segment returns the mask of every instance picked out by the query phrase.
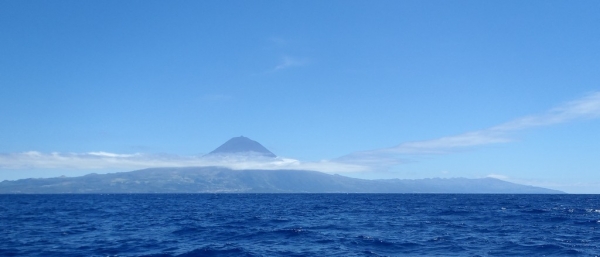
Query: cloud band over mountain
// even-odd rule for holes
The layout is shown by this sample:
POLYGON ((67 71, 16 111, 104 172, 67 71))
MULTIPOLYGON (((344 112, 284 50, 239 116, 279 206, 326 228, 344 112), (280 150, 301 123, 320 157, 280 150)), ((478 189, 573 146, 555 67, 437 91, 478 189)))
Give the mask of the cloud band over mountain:
POLYGON ((0 154, 0 169, 134 169, 156 167, 162 167, 219 166, 238 170, 247 169, 262 169, 271 170, 280 169, 313 170, 328 172, 357 172, 364 171, 365 167, 360 165, 340 163, 328 161, 312 162, 303 162, 289 158, 267 158, 263 156, 241 155, 220 156, 216 157, 210 156, 188 156, 143 154, 139 153, 133 154, 120 154, 104 152, 74 153, 44 153, 33 151, 20 153, 0 154))
POLYGON ((382 167, 397 165, 406 162, 413 155, 424 155, 447 154, 463 150, 487 145, 511 142, 513 133, 527 129, 569 122, 581 119, 591 119, 600 117, 600 92, 594 92, 582 98, 564 104, 539 115, 533 115, 520 118, 485 129, 430 140, 409 142, 402 143, 394 147, 357 152, 336 159, 313 162, 303 162, 295 159, 279 157, 275 158, 265 158, 261 156, 243 155, 234 155, 225 157, 164 155, 136 153, 132 154, 123 154, 104 152, 72 153, 43 153, 35 151, 0 154, 0 169, 119 169, 161 167, 221 166, 233 169, 286 169, 313 170, 332 173, 372 171, 382 167))

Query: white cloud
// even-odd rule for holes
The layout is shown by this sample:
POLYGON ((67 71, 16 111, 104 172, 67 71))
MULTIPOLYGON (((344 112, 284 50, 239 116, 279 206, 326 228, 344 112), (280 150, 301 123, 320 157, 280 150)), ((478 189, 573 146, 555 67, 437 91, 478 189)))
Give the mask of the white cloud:
POLYGON ((407 157, 407 155, 430 154, 441 154, 454 152, 473 147, 494 144, 512 142, 511 133, 522 130, 531 128, 551 125, 568 122, 579 119, 587 119, 600 117, 600 92, 595 92, 583 98, 573 101, 567 103, 552 109, 543 114, 523 117, 486 129, 450 136, 429 140, 402 143, 394 147, 358 152, 353 153, 339 158, 338 161, 367 165, 371 163, 392 164, 402 163, 407 157))
POLYGON ((600 92, 595 92, 583 98, 569 102, 558 107, 554 108, 543 114, 524 117, 507 122, 491 128, 490 130, 503 131, 509 131, 520 130, 532 127, 546 126, 556 124, 567 122, 577 119, 594 118, 600 117, 600 92))
MULTIPOLYGON (((600 117, 600 92, 596 92, 583 98, 567 103, 540 115, 534 115, 520 118, 486 129, 429 140, 403 143, 393 147, 353 153, 334 160, 326 160, 315 162, 302 162, 298 160, 287 158, 258 158, 254 156, 212 157, 139 154, 122 154, 98 151, 85 153, 44 153, 33 151, 18 153, 0 154, 0 169, 75 169, 79 170, 100 169, 137 169, 153 167, 221 166, 236 169, 280 169, 313 170, 332 173, 359 172, 381 170, 387 167, 410 162, 411 156, 418 155, 445 154, 485 145, 512 142, 511 133, 525 129, 562 123, 582 119, 596 118, 600 117)), ((488 176, 506 180, 510 178, 495 174, 488 176)))
POLYGON ((486 177, 490 178, 494 178, 496 179, 508 181, 509 179, 510 178, 504 175, 496 174, 490 174, 486 176, 486 177))
MULTIPOLYGON (((123 158, 132 157, 140 154, 118 154, 105 152, 99 151, 101 152, 91 152, 87 153, 88 155, 93 156, 106 157, 119 158, 123 158)), ((53 156, 60 156, 60 154, 55 152, 54 151, 53 156)))
POLYGON ((304 65, 308 64, 308 60, 307 59, 291 57, 289 56, 284 56, 279 64, 274 67, 270 72, 274 72, 294 67, 304 66, 304 65))
POLYGON ((178 167, 201 166, 220 166, 238 170, 247 169, 265 169, 270 170, 279 169, 312 170, 327 172, 359 172, 367 170, 363 166, 330 161, 310 162, 303 162, 289 158, 269 158, 252 155, 241 155, 213 157, 164 155, 134 154, 120 154, 105 152, 73 153, 42 153, 34 151, 20 153, 0 154, 0 169, 76 169, 80 170, 101 169, 138 169, 154 167, 178 167))

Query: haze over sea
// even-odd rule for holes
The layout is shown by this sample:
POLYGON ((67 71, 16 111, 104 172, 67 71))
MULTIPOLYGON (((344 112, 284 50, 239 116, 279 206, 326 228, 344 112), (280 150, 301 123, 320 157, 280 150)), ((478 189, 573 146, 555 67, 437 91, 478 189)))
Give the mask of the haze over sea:
POLYGON ((600 249, 600 195, 493 195, 471 194, 117 194, 97 195, 0 195, 0 256, 245 256, 528 256, 598 256, 600 249))

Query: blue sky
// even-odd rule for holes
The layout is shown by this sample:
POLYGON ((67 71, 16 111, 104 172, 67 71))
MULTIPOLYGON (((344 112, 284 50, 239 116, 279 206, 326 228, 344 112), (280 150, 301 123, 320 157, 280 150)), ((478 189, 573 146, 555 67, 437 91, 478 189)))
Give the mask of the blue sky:
POLYGON ((237 161, 235 167, 306 168, 364 178, 495 177, 519 183, 549 187, 575 193, 600 193, 600 15, 599 1, 167 1, 1 1, 0 14, 0 180, 121 171, 154 166, 215 165, 199 158, 232 137, 243 135, 258 141, 281 157, 276 163, 252 163, 237 161))

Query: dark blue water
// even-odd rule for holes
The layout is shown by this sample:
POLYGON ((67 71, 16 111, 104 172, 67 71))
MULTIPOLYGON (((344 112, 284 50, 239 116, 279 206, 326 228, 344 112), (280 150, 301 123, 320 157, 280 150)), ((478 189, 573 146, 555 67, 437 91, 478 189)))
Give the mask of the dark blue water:
POLYGON ((0 195, 0 256, 416 256, 593 256, 600 255, 600 195, 438 195, 416 194, 205 194, 171 195, 157 194, 153 195, 0 195))

